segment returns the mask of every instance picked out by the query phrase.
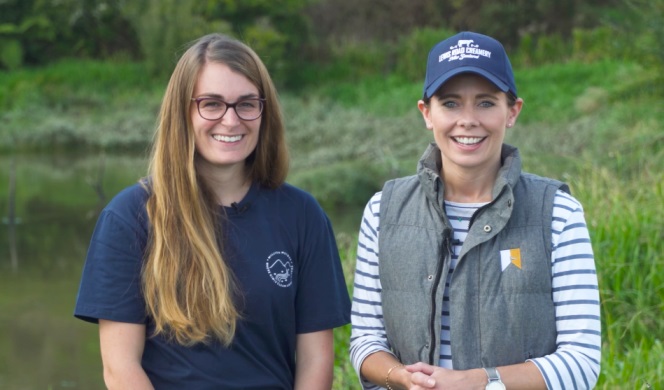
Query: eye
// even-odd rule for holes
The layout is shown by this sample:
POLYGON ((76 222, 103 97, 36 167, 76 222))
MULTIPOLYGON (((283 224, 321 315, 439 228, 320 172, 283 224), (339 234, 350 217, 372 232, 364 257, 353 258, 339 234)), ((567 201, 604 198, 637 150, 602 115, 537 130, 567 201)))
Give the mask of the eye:
POLYGON ((220 109, 224 107, 225 105, 224 103, 218 100, 214 99, 202 99, 199 104, 200 108, 206 109, 207 110, 220 109))
POLYGON ((477 105, 480 107, 485 108, 489 108, 495 106, 495 103, 492 101, 487 100, 483 100, 477 105))
POLYGON ((441 104, 442 106, 448 108, 454 108, 458 106, 457 102, 452 100, 445 100, 441 102, 441 104))
POLYGON ((237 106, 242 109, 255 109, 257 108, 259 104, 258 100, 252 99, 248 99, 250 100, 244 100, 238 103, 237 106))

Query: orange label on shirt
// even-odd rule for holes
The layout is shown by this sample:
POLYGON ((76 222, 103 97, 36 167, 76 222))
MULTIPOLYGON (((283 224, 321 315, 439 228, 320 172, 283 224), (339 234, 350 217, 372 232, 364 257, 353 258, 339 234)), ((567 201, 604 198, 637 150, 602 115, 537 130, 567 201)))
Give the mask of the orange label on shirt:
POLYGON ((520 248, 513 248, 515 249, 510 249, 510 260, 512 264, 513 264, 520 269, 521 269, 521 259, 520 248))

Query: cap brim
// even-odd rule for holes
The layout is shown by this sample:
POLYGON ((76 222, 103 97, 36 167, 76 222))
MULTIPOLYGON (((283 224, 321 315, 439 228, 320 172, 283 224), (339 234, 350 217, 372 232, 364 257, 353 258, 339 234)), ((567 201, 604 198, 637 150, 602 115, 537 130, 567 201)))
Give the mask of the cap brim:
POLYGON ((464 66, 453 69, 442 75, 431 84, 425 91, 425 97, 430 98, 436 91, 439 88, 446 82, 454 76, 464 73, 473 73, 484 77, 490 81, 500 90, 504 92, 509 92, 509 86, 490 73, 480 68, 469 66, 464 66))

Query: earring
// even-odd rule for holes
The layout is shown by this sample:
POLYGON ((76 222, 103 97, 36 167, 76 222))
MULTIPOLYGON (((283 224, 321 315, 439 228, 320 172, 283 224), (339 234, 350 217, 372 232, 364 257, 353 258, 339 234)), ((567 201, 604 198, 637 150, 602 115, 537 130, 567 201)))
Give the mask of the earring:
POLYGON ((507 126, 509 128, 511 128, 513 126, 512 123, 508 123, 507 126))

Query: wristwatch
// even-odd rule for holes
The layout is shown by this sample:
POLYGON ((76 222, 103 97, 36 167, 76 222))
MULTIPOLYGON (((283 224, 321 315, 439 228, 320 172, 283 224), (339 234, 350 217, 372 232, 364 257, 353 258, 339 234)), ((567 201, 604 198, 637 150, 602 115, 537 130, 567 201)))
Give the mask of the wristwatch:
POLYGON ((495 367, 491 368, 484 368, 485 371, 488 377, 488 383, 485 388, 487 390, 506 390, 505 386, 501 380, 500 376, 496 368, 495 367))

